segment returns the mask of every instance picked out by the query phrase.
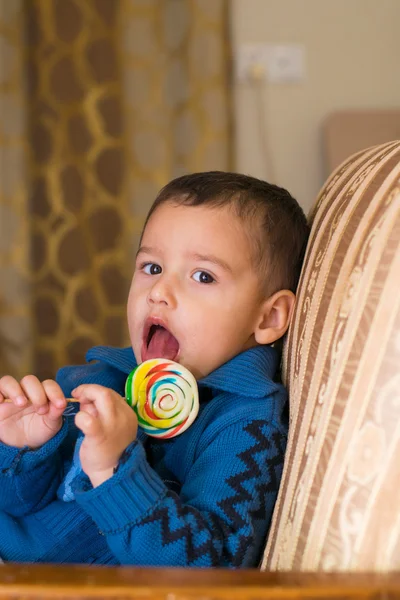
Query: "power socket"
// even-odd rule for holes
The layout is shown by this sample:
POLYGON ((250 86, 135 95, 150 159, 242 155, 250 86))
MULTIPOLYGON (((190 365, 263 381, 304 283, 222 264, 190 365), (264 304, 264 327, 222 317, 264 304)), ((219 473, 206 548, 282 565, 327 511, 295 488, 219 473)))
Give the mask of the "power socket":
POLYGON ((239 47, 236 54, 235 69, 236 78, 239 82, 264 81, 277 84, 299 82, 303 80, 305 76, 305 49, 303 45, 297 44, 244 44, 239 47))

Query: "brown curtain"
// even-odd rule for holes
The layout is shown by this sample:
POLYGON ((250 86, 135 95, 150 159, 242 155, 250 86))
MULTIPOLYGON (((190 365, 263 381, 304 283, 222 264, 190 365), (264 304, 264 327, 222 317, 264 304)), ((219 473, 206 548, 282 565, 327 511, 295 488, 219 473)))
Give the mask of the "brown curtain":
POLYGON ((25 80, 25 59, 24 26, 22 0, 0 0, 0 7, 0 374, 8 373, 18 375, 32 369, 33 348, 32 343, 32 316, 30 274, 30 223, 27 196, 28 186, 27 141, 27 121, 24 86, 25 80))
POLYGON ((86 349, 95 344, 127 345, 125 305, 137 239, 147 211, 158 189, 174 176, 190 171, 230 168, 230 116, 227 20, 228 0, 0 0, 0 101, 5 108, 1 111, 0 256, 0 370, 19 375, 31 370, 41 378, 52 376, 60 365, 83 362, 86 349))

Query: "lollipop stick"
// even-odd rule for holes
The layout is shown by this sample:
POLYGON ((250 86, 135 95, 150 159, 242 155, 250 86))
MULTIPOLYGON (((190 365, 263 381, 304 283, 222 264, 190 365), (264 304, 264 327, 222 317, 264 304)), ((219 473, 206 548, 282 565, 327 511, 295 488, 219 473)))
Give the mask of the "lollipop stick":
MULTIPOLYGON (((79 408, 74 407, 78 402, 76 399, 72 398, 67 398, 66 397, 67 405, 64 409, 63 414, 66 417, 73 417, 76 415, 79 410, 79 408)), ((1 404, 0 402, 0 406, 4 403, 13 403, 12 399, 6 398, 5 398, 1 404)), ((18 408, 22 409, 26 408, 27 405, 19 406, 18 404, 18 408)))
MULTIPOLYGON (((66 401, 69 403, 76 403, 79 401, 73 398, 66 398, 66 401)), ((12 403, 12 400, 8 398, 5 398, 3 401, 3 403, 12 403)))

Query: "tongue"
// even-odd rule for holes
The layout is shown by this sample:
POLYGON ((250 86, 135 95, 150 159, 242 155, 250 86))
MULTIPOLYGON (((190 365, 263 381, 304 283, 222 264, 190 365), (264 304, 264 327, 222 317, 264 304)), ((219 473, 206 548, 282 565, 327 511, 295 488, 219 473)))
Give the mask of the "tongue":
POLYGON ((163 358, 171 360, 175 359, 179 350, 179 343, 173 335, 164 328, 157 328, 153 335, 147 348, 144 352, 142 360, 146 360, 156 358, 163 358))

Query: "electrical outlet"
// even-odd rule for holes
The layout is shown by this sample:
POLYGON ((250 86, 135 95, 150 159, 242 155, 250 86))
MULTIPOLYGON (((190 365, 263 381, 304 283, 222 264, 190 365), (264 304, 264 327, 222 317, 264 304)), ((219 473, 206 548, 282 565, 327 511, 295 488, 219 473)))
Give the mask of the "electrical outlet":
POLYGON ((238 81, 242 82, 258 80, 268 81, 271 83, 286 83, 299 82, 304 78, 305 70, 305 50, 303 45, 295 44, 244 44, 239 47, 236 57, 236 76, 238 81))
POLYGON ((271 45, 270 48, 268 70, 268 80, 272 83, 281 83, 300 82, 304 77, 304 46, 293 44, 287 44, 285 45, 271 45))
POLYGON ((258 72, 260 78, 265 80, 267 76, 268 57, 269 51, 269 45, 265 44, 244 44, 239 47, 236 56, 235 66, 236 68, 236 79, 242 82, 254 80, 254 73, 258 72))

